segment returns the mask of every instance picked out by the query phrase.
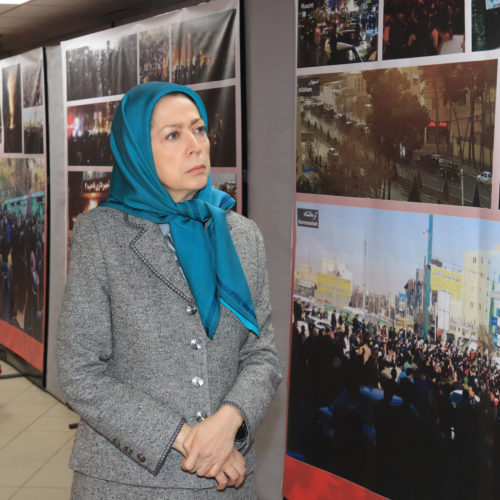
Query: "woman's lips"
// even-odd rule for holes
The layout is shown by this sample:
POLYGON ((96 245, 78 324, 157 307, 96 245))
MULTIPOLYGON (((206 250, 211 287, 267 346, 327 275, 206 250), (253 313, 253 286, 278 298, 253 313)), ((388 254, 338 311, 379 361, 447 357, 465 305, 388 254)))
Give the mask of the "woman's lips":
POLYGON ((192 174, 198 174, 204 172, 206 168, 206 166, 202 164, 203 165, 198 165, 193 167, 187 171, 187 173, 192 174))

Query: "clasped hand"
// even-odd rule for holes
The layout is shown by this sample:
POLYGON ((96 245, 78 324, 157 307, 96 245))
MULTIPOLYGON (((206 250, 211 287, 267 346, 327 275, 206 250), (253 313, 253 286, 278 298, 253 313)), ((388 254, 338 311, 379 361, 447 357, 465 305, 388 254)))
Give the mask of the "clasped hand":
POLYGON ((182 445, 181 451, 185 457, 181 464, 182 469, 187 472, 194 473, 201 477, 215 478, 218 484, 217 489, 222 490, 229 486, 240 487, 245 478, 245 460, 241 453, 233 446, 236 433, 243 421, 241 414, 234 406, 224 405, 214 414, 192 428, 185 424, 178 438, 182 445))

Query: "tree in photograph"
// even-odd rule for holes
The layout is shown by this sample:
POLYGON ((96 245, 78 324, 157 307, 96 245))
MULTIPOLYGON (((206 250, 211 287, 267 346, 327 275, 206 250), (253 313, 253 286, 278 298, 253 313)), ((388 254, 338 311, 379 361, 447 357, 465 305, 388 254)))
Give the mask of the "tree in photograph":
POLYGON ((421 75, 424 82, 432 88, 433 94, 433 108, 435 111, 435 115, 433 118, 437 125, 434 129, 436 148, 436 153, 440 155, 441 131, 441 127, 438 125, 440 121, 440 101, 444 91, 443 73, 444 71, 444 65, 433 65, 431 66, 424 66, 421 70, 421 75))
POLYGON ((408 200, 410 202, 421 202, 420 195, 417 176, 414 176, 413 182, 409 193, 408 200))
POLYGON ((374 148, 380 159, 381 164, 379 172, 383 198, 391 199, 391 183, 397 170, 396 164, 400 158, 402 146, 405 148, 407 157, 411 158, 414 151, 423 145, 424 131, 429 121, 429 115, 427 109, 419 103, 417 99, 410 91, 410 84, 406 75, 395 68, 385 70, 366 71, 363 73, 372 107, 367 119, 367 123, 371 130, 374 148))

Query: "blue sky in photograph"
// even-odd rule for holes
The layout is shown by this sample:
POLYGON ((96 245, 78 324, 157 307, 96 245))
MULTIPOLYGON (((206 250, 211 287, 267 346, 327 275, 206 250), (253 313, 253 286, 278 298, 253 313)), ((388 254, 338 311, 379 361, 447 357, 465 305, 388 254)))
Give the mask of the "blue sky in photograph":
MULTIPOLYGON (((322 257, 333 258, 337 256, 347 264, 347 269, 352 272, 354 285, 362 286, 363 281, 363 246, 366 239, 366 280, 368 289, 378 293, 398 293, 410 278, 415 278, 417 268, 423 268, 427 250, 429 215, 423 214, 352 207, 325 205, 298 202, 296 208, 309 208, 319 210, 319 229, 297 226, 296 267, 300 264, 310 264, 315 272, 320 271, 322 257)), ((433 258, 440 258, 446 268, 458 270, 463 269, 463 252, 480 249, 488 250, 500 245, 500 223, 486 220, 433 215, 433 258)))

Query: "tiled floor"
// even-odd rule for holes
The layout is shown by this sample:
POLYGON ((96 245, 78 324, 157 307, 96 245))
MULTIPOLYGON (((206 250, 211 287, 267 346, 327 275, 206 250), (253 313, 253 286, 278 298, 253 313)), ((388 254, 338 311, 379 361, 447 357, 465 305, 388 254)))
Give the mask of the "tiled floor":
MULTIPOLYGON (((69 458, 76 430, 69 430, 68 424, 78 422, 78 416, 49 394, 40 389, 24 378, 0 379, 0 500, 69 500, 72 472, 68 467, 69 458)), ((2 361, 2 374, 17 373, 14 369, 2 361)))

